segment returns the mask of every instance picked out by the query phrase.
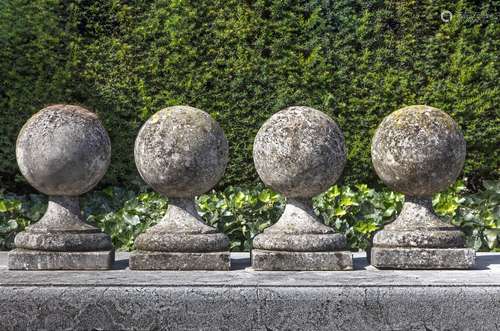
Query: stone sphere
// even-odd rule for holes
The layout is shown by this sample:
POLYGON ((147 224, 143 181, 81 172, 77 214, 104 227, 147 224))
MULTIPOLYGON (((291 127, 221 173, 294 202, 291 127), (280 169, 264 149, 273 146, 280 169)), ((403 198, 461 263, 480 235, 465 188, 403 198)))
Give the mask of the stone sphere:
POLYGON ((445 189, 456 180, 464 164, 466 149, 464 138, 457 125, 451 117, 441 110, 428 106, 419 105, 406 107, 395 111, 384 119, 378 128, 373 138, 371 151, 373 165, 379 177, 392 189, 410 196, 429 196, 445 189))
POLYGON ((346 149, 343 134, 335 122, 328 116, 320 111, 307 107, 294 106, 280 111, 268 119, 259 130, 254 141, 253 156, 256 169, 263 182, 277 191, 290 198, 300 197, 309 198, 321 193, 328 189, 340 176, 346 162, 346 149))
POLYGON ((58 104, 47 107, 32 116, 22 128, 17 138, 16 151, 17 161, 21 172, 29 183, 38 190, 48 195, 55 195, 76 196, 87 192, 95 186, 105 174, 110 162, 111 152, 111 145, 109 137, 96 114, 78 106, 58 104))
POLYGON ((153 189, 169 197, 176 198, 188 198, 205 193, 213 187, 223 176, 228 160, 228 143, 220 126, 210 115, 203 111, 189 106, 174 106, 160 110, 147 120, 141 129, 136 139, 134 152, 136 165, 141 176, 153 189))

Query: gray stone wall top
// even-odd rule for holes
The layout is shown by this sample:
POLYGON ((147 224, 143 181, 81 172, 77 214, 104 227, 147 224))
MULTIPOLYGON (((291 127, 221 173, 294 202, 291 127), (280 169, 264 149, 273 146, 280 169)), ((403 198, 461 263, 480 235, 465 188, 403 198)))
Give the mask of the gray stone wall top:
POLYGON ((354 255, 357 271, 325 272, 254 272, 241 269, 249 265, 248 255, 233 254, 233 265, 237 270, 227 272, 213 271, 174 272, 170 271, 131 271, 124 269, 126 255, 118 255, 114 271, 17 272, 5 270, 5 253, 0 253, 0 312, 3 316, 1 330, 93 330, 344 330, 496 330, 500 324, 500 254, 480 252, 476 268, 485 270, 457 271, 382 271, 366 266, 366 260, 359 254, 354 255))
POLYGON ((500 286, 500 253, 477 253, 477 262, 472 270, 443 270, 439 271, 417 270, 380 270, 368 265, 364 253, 354 253, 354 271, 252 271, 247 269, 250 265, 249 253, 231 253, 231 271, 133 271, 128 269, 128 261, 129 253, 117 253, 113 269, 109 271, 38 271, 34 272, 10 271, 6 269, 7 261, 7 252, 0 252, 0 287, 13 286, 86 286, 109 287, 117 286, 168 287, 190 286, 195 287, 251 287, 255 286, 264 287, 355 287, 428 286, 440 287, 445 286, 500 286))

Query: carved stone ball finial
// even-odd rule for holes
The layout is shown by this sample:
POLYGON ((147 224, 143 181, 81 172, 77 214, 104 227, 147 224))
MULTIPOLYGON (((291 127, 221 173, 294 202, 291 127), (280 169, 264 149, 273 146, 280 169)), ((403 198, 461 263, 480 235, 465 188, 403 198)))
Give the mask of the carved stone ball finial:
POLYGON ((111 150, 111 143, 106 131, 95 114, 79 106, 65 105, 54 105, 43 109, 31 117, 21 130, 17 139, 16 150, 17 161, 21 172, 28 182, 40 192, 53 196, 77 196, 89 191, 99 182, 106 172, 110 162, 111 150))
POLYGON ((253 267, 258 270, 335 270, 352 268, 351 254, 346 255, 345 259, 338 263, 339 258, 327 253, 345 248, 345 237, 322 223, 313 211, 311 198, 327 190, 340 177, 346 161, 346 150, 343 135, 336 123, 324 113, 309 107, 290 107, 275 114, 263 124, 256 136, 253 150, 254 162, 258 173, 264 183, 287 197, 287 205, 283 214, 276 224, 268 228, 261 234, 255 237, 253 244, 253 267), (313 254, 310 252, 322 252, 327 254, 313 254))
POLYGON ((189 106, 175 106, 161 110, 152 116, 142 127, 136 140, 134 153, 137 167, 141 176, 153 189, 169 198, 169 206, 165 217, 156 225, 137 237, 135 245, 138 250, 131 257, 131 269, 173 269, 182 270, 205 269, 229 269, 228 237, 203 222, 195 208, 194 197, 210 190, 223 176, 228 160, 228 144, 220 125, 205 112, 189 106))
POLYGON ((143 179, 156 191, 166 196, 174 198, 190 198, 207 192, 222 178, 228 161, 228 144, 220 125, 205 112, 189 106, 175 106, 161 110, 153 115, 144 125, 141 129, 136 140, 134 153, 137 167, 143 179))
POLYGON ((256 169, 260 177, 265 184, 289 198, 311 198, 327 190, 341 175, 346 162, 346 150, 343 134, 335 122, 324 113, 309 107, 290 107, 275 114, 265 122, 258 132, 254 143, 253 156, 256 169))
POLYGON ((20 131, 16 146, 16 154, 20 171, 31 185, 41 192, 49 195, 49 205, 47 211, 41 219, 16 236, 15 243, 18 250, 13 252, 9 259, 10 269, 93 269, 92 264, 96 264, 88 254, 74 254, 73 260, 62 252, 95 252, 97 261, 104 261, 100 266, 98 262, 95 268, 105 268, 110 266, 112 244, 109 236, 103 233, 98 229, 84 222, 79 206, 78 196, 91 190, 104 175, 110 163, 111 145, 106 131, 95 114, 79 106, 65 105, 53 105, 43 109, 31 117, 20 131), (40 251, 61 252, 60 256, 39 253, 40 251), (25 250, 36 250, 37 254, 25 250), (34 256, 32 261, 28 256, 34 256), (34 261, 40 265, 33 265, 34 261))
POLYGON ((429 197, 433 194, 444 190, 454 183, 462 168, 465 160, 466 148, 463 136, 454 120, 446 113, 438 109, 427 106, 409 106, 394 112, 384 119, 377 130, 373 139, 372 150, 372 159, 375 170, 381 179, 394 190, 409 196, 429 197))
POLYGON ((472 265, 474 258, 473 251, 464 248, 464 238, 462 233, 452 225, 441 221, 432 208, 432 194, 445 190, 456 180, 464 164, 466 149, 464 138, 457 125, 451 117, 442 111, 433 107, 417 105, 403 108, 392 113, 383 120, 375 133, 372 144, 372 161, 378 176, 393 190, 404 193, 406 197, 403 209, 397 219, 375 235, 372 252, 372 264, 382 268, 466 268, 472 265))

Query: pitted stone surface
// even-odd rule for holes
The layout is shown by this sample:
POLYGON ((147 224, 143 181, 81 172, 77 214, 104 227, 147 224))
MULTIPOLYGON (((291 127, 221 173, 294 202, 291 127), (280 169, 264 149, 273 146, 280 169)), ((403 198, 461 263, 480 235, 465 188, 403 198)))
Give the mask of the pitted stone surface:
POLYGON ((230 243, 229 238, 224 234, 219 232, 214 228, 205 224, 197 212, 195 206, 194 199, 186 199, 170 198, 166 214, 158 224, 146 230, 146 232, 138 236, 135 241, 135 247, 140 250, 147 251, 176 252, 207 252, 222 251, 227 249, 230 243))
POLYGON ((252 250, 252 269, 258 271, 340 271, 353 270, 353 266, 352 253, 347 251, 334 251, 312 252, 303 252, 273 251, 258 249, 252 250))
POLYGON ((10 256, 9 265, 14 268, 30 270, 45 269, 89 269, 94 265, 101 270, 105 266, 110 267, 112 261, 113 249, 110 237, 95 227, 85 223, 81 214, 78 196, 92 189, 104 175, 110 163, 111 143, 106 131, 95 114, 79 106, 65 105, 54 105, 43 109, 31 117, 19 132, 16 148, 16 155, 20 170, 30 184, 40 191, 49 195, 49 204, 46 212, 40 220, 16 236, 15 243, 18 250, 10 256))
POLYGON ((156 230, 161 231, 161 228, 154 228, 152 227, 146 231, 143 235, 138 236, 135 242, 135 247, 138 249, 150 251, 173 252, 211 252, 225 250, 228 248, 230 242, 227 236, 222 233, 203 233, 199 234, 193 233, 173 233, 157 232, 156 230))
POLYGON ((39 191, 49 195, 77 196, 87 192, 95 186, 104 175, 110 163, 111 143, 106 131, 95 114, 79 106, 65 105, 53 105, 43 109, 31 117, 22 128, 19 134, 16 145, 16 157, 21 172, 28 182, 39 191))
POLYGON ((312 200, 308 198, 302 199, 292 198, 288 198, 286 207, 279 221, 272 226, 266 229, 264 233, 271 234, 291 234, 295 235, 306 234, 325 234, 325 235, 334 233, 333 228, 327 226, 321 223, 321 222, 314 212, 312 202, 312 200))
POLYGON ((446 230, 442 231, 438 230, 397 230, 392 231, 385 229, 380 231, 375 235, 374 240, 377 247, 405 247, 412 248, 410 247, 429 248, 451 248, 455 247, 458 248, 464 247, 465 240, 462 232, 458 230, 446 230))
POLYGON ((346 245, 346 239, 344 235, 338 233, 320 234, 314 233, 316 234, 288 234, 273 232, 264 232, 255 237, 253 241, 253 247, 265 250, 281 251, 308 252, 335 251, 345 249, 346 245))
POLYGON ((374 167, 379 177, 390 187, 394 190, 412 196, 428 196, 446 189, 456 180, 464 164, 466 149, 464 138, 455 121, 446 113, 433 107, 417 105, 403 108, 392 113, 383 120, 375 133, 372 144, 372 159, 374 167))
POLYGON ((315 214, 312 206, 312 202, 309 198, 305 199, 289 198, 287 202, 284 212, 276 224, 270 227, 265 229, 264 232, 256 236, 253 241, 253 247, 260 249, 267 250, 305 252, 325 251, 340 250, 346 248, 346 241, 345 236, 334 232, 333 228, 324 225, 315 214))
POLYGON ((205 224, 195 208, 194 196, 207 192, 219 181, 223 174, 228 161, 228 144, 220 125, 206 113, 196 108, 185 106, 175 106, 161 110, 152 116, 142 127, 136 140, 134 153, 137 167, 141 176, 151 187, 169 198, 169 205, 166 213, 160 222, 136 238, 135 246, 138 250, 133 257, 133 269, 145 269, 184 270, 206 268, 210 270, 214 268, 223 270, 229 268, 228 252, 229 240, 225 234, 218 233, 216 229, 205 224), (200 263, 204 256, 208 258, 204 263, 200 263))
POLYGON ((15 246, 18 248, 61 252, 68 251, 75 251, 79 252, 92 251, 112 250, 113 248, 110 237, 99 229, 84 222, 79 205, 79 201, 77 197, 52 196, 49 199, 49 204, 46 212, 39 221, 31 225, 24 231, 17 234, 15 238, 15 246))
POLYGON ((474 265, 475 257, 475 250, 467 248, 411 248, 399 247, 395 248, 385 247, 373 247, 371 250, 371 263, 380 268, 397 269, 469 269, 474 265))
POLYGON ((287 204, 283 213, 278 221, 272 226, 264 230, 264 232, 255 237, 253 241, 253 247, 259 249, 281 251, 304 252, 314 252, 338 250, 344 249, 346 244, 345 236, 335 232, 332 228, 323 224, 319 219, 314 212, 311 199, 300 199, 292 198, 287 200, 287 204))
POLYGON ((113 249, 109 236, 98 229, 94 229, 83 233, 63 232, 49 232, 43 233, 31 232, 30 230, 19 233, 15 239, 15 245, 19 248, 50 251, 57 251, 61 252, 66 251, 75 251, 79 252, 88 251, 94 251, 109 250, 113 249))
POLYGON ((309 107, 289 107, 275 114, 265 122, 258 132, 254 142, 253 153, 254 161, 257 172, 264 183, 289 198, 310 198, 325 191, 340 177, 346 161, 346 149, 343 135, 340 129, 334 121, 324 113, 309 107))
MULTIPOLYGON (((256 169, 264 183, 287 197, 287 204, 283 213, 278 222, 254 238, 253 247, 262 253, 256 253, 255 266, 256 270, 323 270, 344 270, 344 260, 338 259, 343 253, 329 254, 324 252, 345 250, 346 240, 342 234, 336 234, 332 228, 324 225, 314 212, 311 198, 329 188, 340 176, 346 161, 346 150, 343 135, 336 123, 324 113, 308 107, 290 107, 275 114, 263 124, 255 139, 253 152, 256 169), (305 260, 311 264, 306 267, 305 260)), ((345 252, 346 257, 351 253, 345 252)))
POLYGON ((433 211, 431 198, 426 198, 406 197, 403 209, 395 221, 385 226, 384 229, 376 233, 373 240, 374 245, 378 247, 437 248, 462 248, 465 244, 465 239, 463 233, 454 226, 448 223, 443 222, 433 211))
POLYGON ((16 249, 9 252, 9 270, 73 270, 104 270, 111 269, 114 259, 114 250, 90 251, 57 251, 22 249, 16 249))
POLYGON ((229 251, 209 252, 168 252, 134 251, 130 256, 129 266, 131 270, 175 270, 180 271, 203 270, 230 270, 230 255, 229 251))
POLYGON ((156 191, 173 198, 190 198, 204 193, 211 189, 220 179, 224 173, 228 160, 228 144, 220 125, 205 112, 189 106, 176 106, 163 109, 154 114, 142 127, 135 142, 135 161, 142 178, 156 191))
POLYGON ((238 270, 177 272, 173 271, 131 271, 125 268, 127 254, 118 253, 113 271, 51 271, 23 272, 6 270, 6 252, 0 252, 0 310, 2 317, 1 330, 284 330, 496 330, 500 322, 500 253, 479 253, 475 270, 442 270, 438 271, 412 270, 378 270, 368 265, 363 254, 355 254, 355 271, 332 272, 324 271, 307 272, 271 271, 252 272, 244 268, 250 264, 248 254, 232 254, 232 264, 238 270))
POLYGON ((371 263, 376 266, 382 268, 420 269, 469 268, 474 262, 473 250, 463 248, 465 244, 464 234, 452 225, 444 222, 434 213, 431 195, 445 189, 455 181, 462 168, 465 158, 465 142, 457 125, 450 116, 438 109, 427 106, 409 106, 392 113, 383 120, 376 132, 372 144, 372 161, 378 176, 391 188, 405 194, 405 201, 402 211, 395 221, 387 225, 374 236, 371 263))
POLYGON ((70 196, 49 196, 48 207, 45 213, 40 220, 30 226, 29 228, 31 233, 42 233, 51 232, 53 233, 66 232, 70 231, 74 233, 89 233, 98 232, 98 229, 84 222, 84 219, 81 213, 79 201, 78 197, 70 196))

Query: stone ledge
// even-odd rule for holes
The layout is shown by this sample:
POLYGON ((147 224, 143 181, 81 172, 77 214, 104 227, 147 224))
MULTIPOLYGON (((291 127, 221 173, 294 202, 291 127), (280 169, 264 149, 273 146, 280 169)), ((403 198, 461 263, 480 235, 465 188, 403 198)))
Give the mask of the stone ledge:
POLYGON ((250 263, 248 254, 232 254, 232 271, 219 271, 132 271, 127 268, 127 254, 117 253, 114 270, 106 271, 7 271, 7 253, 0 253, 0 312, 2 316, 2 330, 33 329, 95 329, 118 330, 179 329, 272 330, 289 329, 368 330, 485 329, 494 330, 500 325, 500 254, 479 253, 475 270, 417 271, 378 270, 367 265, 364 256, 354 254, 355 271, 317 272, 246 271, 250 263))

